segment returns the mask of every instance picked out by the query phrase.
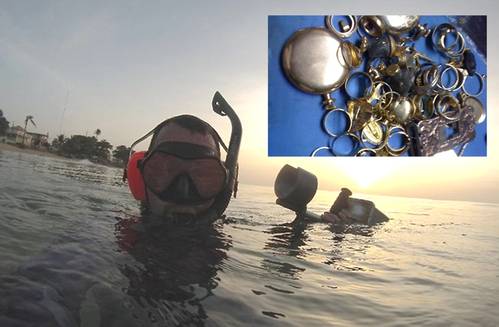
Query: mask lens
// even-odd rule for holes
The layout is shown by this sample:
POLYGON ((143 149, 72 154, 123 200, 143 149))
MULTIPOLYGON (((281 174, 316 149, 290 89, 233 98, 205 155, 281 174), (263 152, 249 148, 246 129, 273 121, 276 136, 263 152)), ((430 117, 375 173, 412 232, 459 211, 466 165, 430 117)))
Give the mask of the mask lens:
POLYGON ((189 174, 199 193, 204 198, 210 198, 215 196, 224 188, 227 175, 227 173, 218 160, 206 158, 207 159, 197 159, 189 161, 189 174))
POLYGON ((152 191, 158 194, 167 188, 172 182, 183 170, 182 165, 183 161, 175 156, 159 152, 156 152, 151 155, 144 164, 143 172, 145 185, 152 191))
POLYGON ((222 191, 225 185, 227 174, 226 170, 217 159, 211 158, 190 159, 184 160, 172 155, 160 152, 155 152, 144 163, 143 173, 145 185, 152 191, 158 195, 168 188, 171 184, 180 174, 185 173, 189 176, 197 191, 202 198, 212 198, 222 191))

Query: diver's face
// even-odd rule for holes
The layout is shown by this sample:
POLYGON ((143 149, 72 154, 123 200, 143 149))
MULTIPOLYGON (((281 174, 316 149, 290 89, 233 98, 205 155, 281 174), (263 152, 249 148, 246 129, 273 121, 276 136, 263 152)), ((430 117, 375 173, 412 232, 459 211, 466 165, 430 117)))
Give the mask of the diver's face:
MULTIPOLYGON (((165 198, 161 199, 152 192, 146 188, 148 202, 148 206, 154 215, 163 216, 180 216, 185 215, 194 216, 200 214, 207 209, 213 204, 214 199, 210 199, 192 204, 182 202, 182 204, 178 204, 177 201, 167 201, 165 198)), ((163 126, 158 134, 152 147, 151 151, 160 144, 164 142, 184 142, 203 146, 211 148, 218 152, 217 145, 212 135, 193 132, 173 123, 163 126)), ((193 186, 186 182, 179 181, 178 183, 179 193, 184 192, 188 194, 193 190, 188 189, 193 186)))

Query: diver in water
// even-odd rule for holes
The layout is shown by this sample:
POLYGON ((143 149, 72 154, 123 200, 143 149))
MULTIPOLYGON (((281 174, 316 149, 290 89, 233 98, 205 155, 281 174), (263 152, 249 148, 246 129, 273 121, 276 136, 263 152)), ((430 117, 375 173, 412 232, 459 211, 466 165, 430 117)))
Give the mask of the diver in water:
POLYGON ((232 195, 236 196, 237 192, 238 156, 242 133, 241 123, 237 115, 220 93, 216 92, 212 102, 213 110, 220 115, 229 117, 232 125, 232 132, 228 148, 215 129, 205 121, 190 115, 177 116, 164 121, 148 133, 133 143, 131 147, 129 161, 124 173, 124 180, 128 179, 128 183, 133 196, 141 201, 144 212, 167 221, 198 223, 210 223, 221 217, 227 206, 232 195), (152 135, 148 151, 133 152, 133 147, 152 135), (228 153, 222 162, 221 147, 228 153))
POLYGON ((352 194, 351 190, 347 188, 342 188, 337 198, 331 207, 329 212, 325 212, 321 215, 321 219, 326 222, 335 223, 349 223, 353 222, 351 215, 347 212, 348 207, 348 203, 349 199, 352 194))

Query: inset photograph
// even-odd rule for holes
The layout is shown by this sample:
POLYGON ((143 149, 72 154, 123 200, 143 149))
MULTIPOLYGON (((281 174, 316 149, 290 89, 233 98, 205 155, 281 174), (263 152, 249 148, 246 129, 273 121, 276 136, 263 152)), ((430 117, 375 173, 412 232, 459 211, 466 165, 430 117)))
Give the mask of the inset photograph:
POLYGON ((486 82, 487 78, 486 53, 486 16, 428 16, 406 15, 372 16, 332 15, 328 16, 268 16, 268 156, 487 156, 486 82))

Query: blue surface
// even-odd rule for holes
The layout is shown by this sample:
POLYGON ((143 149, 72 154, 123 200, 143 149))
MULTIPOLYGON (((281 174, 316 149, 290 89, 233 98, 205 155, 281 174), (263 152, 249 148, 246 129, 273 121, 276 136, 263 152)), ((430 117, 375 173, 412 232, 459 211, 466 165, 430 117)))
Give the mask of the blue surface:
MULTIPOLYGON (((268 102, 268 156, 310 156, 314 149, 331 144, 331 138, 325 131, 323 125, 323 118, 325 114, 322 104, 322 96, 305 93, 294 87, 287 79, 282 69, 281 62, 281 52, 288 38, 299 29, 314 27, 325 27, 325 16, 268 16, 268 27, 269 56, 268 65, 268 89, 269 93, 268 102)), ((465 149, 463 156, 487 156, 486 141, 487 119, 483 123, 476 125, 476 137, 465 149)), ((433 49, 430 38, 421 38, 415 44, 416 49, 440 63, 448 62, 448 59, 433 49)), ((486 74, 486 62, 483 56, 478 53, 472 40, 463 32, 466 42, 466 47, 472 49, 477 61, 477 73, 486 74)), ((420 16, 420 22, 433 27, 445 22, 455 23, 457 18, 449 16, 420 16)), ((332 93, 336 106, 345 109, 348 98, 343 88, 332 93)), ((474 90, 477 83, 476 78, 467 82, 467 89, 474 90)), ((484 93, 478 97, 486 109, 486 79, 484 93)), ((356 33, 348 40, 358 45, 360 36, 356 33)), ((360 70, 365 71, 365 59, 363 65, 354 71, 360 70)), ((321 155, 327 155, 327 151, 321 151, 321 155)))

